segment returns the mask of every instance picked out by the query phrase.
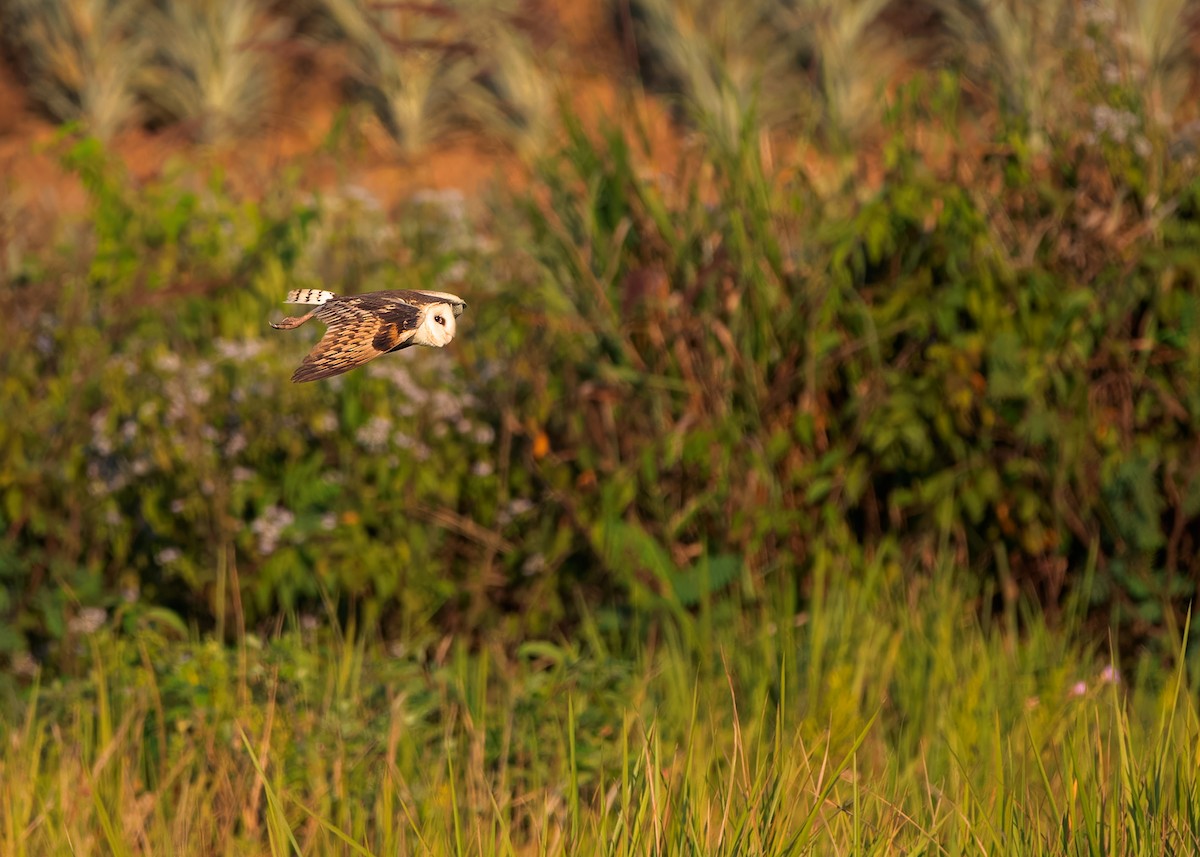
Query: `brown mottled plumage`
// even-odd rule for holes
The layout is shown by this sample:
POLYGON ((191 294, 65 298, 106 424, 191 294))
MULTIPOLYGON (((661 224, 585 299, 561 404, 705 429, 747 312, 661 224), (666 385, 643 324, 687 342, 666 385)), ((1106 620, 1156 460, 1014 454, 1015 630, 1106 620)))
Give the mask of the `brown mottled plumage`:
POLYGON ((286 303, 317 306, 304 316, 286 318, 271 326, 280 329, 293 329, 316 317, 327 325, 326 333, 306 357, 292 377, 293 382, 312 381, 340 374, 386 353, 415 345, 442 347, 454 338, 457 320, 467 305, 462 298, 449 293, 408 290, 382 291, 350 296, 340 296, 324 290, 302 289, 289 292, 286 303))

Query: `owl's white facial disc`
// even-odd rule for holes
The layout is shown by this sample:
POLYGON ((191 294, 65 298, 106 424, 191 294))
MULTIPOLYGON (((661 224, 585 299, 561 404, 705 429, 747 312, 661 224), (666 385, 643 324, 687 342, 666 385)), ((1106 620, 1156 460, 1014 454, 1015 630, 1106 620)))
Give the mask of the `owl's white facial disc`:
POLYGON ((436 303, 428 306, 424 311, 423 319, 414 336, 413 341, 417 344, 435 347, 443 347, 453 340, 456 332, 456 319, 452 306, 448 303, 436 303))

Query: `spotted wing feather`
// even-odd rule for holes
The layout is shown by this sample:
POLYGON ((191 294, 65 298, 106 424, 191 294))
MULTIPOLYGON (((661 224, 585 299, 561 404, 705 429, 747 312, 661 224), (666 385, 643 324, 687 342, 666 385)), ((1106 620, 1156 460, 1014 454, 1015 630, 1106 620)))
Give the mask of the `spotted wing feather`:
POLYGON ((337 375, 363 364, 387 352, 404 346, 413 336, 420 318, 420 308, 400 301, 381 299, 377 293, 339 298, 322 304, 315 317, 327 324, 326 333, 306 357, 291 378, 296 382, 313 381, 337 375))

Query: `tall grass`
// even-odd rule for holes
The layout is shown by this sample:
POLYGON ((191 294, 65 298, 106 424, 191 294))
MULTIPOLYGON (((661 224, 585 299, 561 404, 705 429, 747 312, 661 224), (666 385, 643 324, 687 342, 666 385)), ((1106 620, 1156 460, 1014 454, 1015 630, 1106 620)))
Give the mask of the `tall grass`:
POLYGON ((149 8, 141 25, 146 39, 154 46, 152 57, 138 82, 152 111, 151 119, 163 123, 180 123, 198 139, 208 141, 222 140, 261 126, 269 116, 274 99, 279 58, 273 53, 287 33, 290 22, 280 17, 268 17, 268 4, 262 0, 169 0, 160 7, 149 8))
POLYGON ((1085 649, 1074 632, 1051 632, 1036 612, 1014 611, 995 624, 969 619, 976 590, 951 571, 914 586, 890 558, 855 567, 829 554, 815 598, 802 613, 785 590, 771 608, 710 603, 662 624, 632 616, 624 629, 589 622, 576 640, 530 641, 514 654, 487 644, 473 651, 461 642, 390 654, 369 634, 316 632, 306 621, 275 638, 245 637, 236 652, 196 640, 181 643, 168 628, 143 623, 137 642, 100 635, 82 641, 87 681, 34 688, 0 729, 0 848, 12 856, 100 848, 114 853, 243 854, 318 853, 628 854, 983 853, 1012 855, 1187 852, 1200 838, 1200 794, 1194 755, 1200 729, 1192 681, 1182 666, 1148 665, 1132 683, 1105 667, 1110 653, 1085 649))
POLYGON ((1071 0, 1051 0, 1042 4, 1020 0, 934 0, 955 37, 966 67, 978 80, 993 82, 1002 108, 1027 126, 1033 144, 1041 149, 1052 125, 1057 125, 1055 115, 1061 111, 1062 118, 1072 115, 1070 95, 1072 52, 1080 49, 1080 22, 1076 3, 1071 0))
POLYGON ((25 73, 31 100, 59 122, 79 121, 94 135, 106 139, 138 119, 139 108, 135 82, 148 56, 149 46, 141 29, 142 3, 137 0, 3 0, 0 4, 0 39, 25 73))
POLYGON ((102 140, 129 124, 175 125, 202 142, 242 137, 262 127, 277 107, 281 72, 299 42, 289 41, 299 27, 337 46, 346 59, 354 96, 367 99, 385 128, 406 154, 414 153, 466 127, 528 154, 540 149, 555 124, 556 103, 550 59, 533 46, 519 4, 505 0, 459 0, 453 3, 374 3, 363 0, 312 0, 294 7, 255 0, 85 0, 81 2, 5 0, 0 5, 5 49, 16 58, 33 100, 58 121, 80 120, 102 140))
POLYGON ((633 36, 638 41, 646 77, 657 88, 673 94, 713 143, 733 152, 744 133, 742 124, 749 107, 765 128, 808 132, 837 150, 879 129, 884 115, 886 88, 901 79, 914 46, 900 41, 881 20, 890 0, 761 0, 740 4, 724 4, 707 0, 638 0, 632 3, 633 36))
POLYGON ((813 57, 824 109, 823 131, 833 144, 856 142, 867 132, 878 130, 884 117, 887 87, 899 82, 906 62, 915 54, 915 45, 898 39, 881 21, 881 17, 891 4, 891 0, 800 0, 792 3, 781 3, 778 18, 806 44, 808 53, 813 57))
POLYGON ((1196 5, 1188 0, 1151 0, 1144 2, 1129 0, 1110 0, 1097 5, 1099 29, 1115 23, 1120 34, 1115 46, 1119 59, 1125 60, 1118 65, 1128 85, 1145 89, 1148 114, 1158 124, 1172 124, 1179 108, 1183 105, 1196 81, 1196 68, 1188 47, 1189 34, 1197 14, 1196 5))
POLYGON ((395 4, 380 8, 359 0, 324 0, 323 6, 350 46, 351 77, 363 88, 381 122, 406 152, 417 152, 455 127, 462 92, 473 84, 475 73, 473 52, 465 40, 461 23, 453 10, 444 7, 395 4))
POLYGON ((321 0, 320 5, 346 42, 350 78, 403 152, 412 155, 466 127, 481 128, 487 137, 533 146, 546 134, 554 107, 545 70, 533 59, 532 49, 502 2, 479 0, 472 2, 417 4, 395 3, 372 4, 361 0, 321 0))
POLYGON ((487 14, 486 3, 468 4, 464 13, 471 19, 480 44, 485 50, 477 86, 469 88, 464 93, 465 107, 475 127, 506 143, 527 157, 543 152, 558 124, 558 106, 556 84, 550 71, 555 55, 543 56, 526 35, 502 17, 487 14))
POLYGON ((1196 81, 1194 57, 1189 54, 1188 35, 1195 19, 1196 7, 1185 0, 1149 0, 1143 3, 1114 0, 1084 4, 1065 2, 1036 3, 1011 0, 932 0, 932 5, 942 12, 965 70, 978 81, 991 81, 1002 108, 1027 126, 1031 140, 1041 147, 1050 137, 1065 138, 1079 125, 1083 106, 1117 87, 1125 87, 1117 106, 1123 111, 1135 102, 1157 126, 1176 126, 1194 117, 1186 100, 1196 81))
POLYGON ((780 26, 776 17, 781 9, 778 0, 752 0, 748 3, 730 4, 705 0, 640 0, 635 5, 638 25, 633 32, 645 57, 647 76, 680 95, 686 111, 702 128, 708 142, 729 152, 735 151, 744 135, 744 120, 751 105, 758 120, 769 126, 797 126, 815 114, 812 89, 805 83, 798 62, 803 44, 794 28, 780 26))

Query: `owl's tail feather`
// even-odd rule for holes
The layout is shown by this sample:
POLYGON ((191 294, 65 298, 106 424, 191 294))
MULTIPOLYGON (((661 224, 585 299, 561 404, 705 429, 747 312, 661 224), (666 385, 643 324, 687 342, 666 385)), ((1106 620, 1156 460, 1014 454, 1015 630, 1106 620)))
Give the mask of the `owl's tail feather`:
POLYGON ((290 304, 319 305, 323 304, 336 297, 335 293, 329 291, 316 289, 296 289, 288 292, 284 302, 290 304))

